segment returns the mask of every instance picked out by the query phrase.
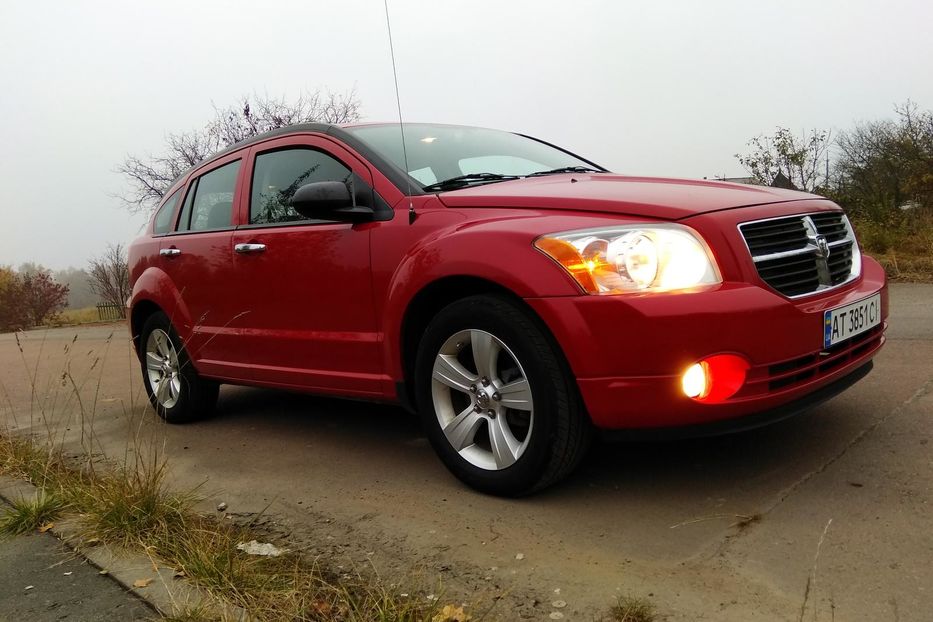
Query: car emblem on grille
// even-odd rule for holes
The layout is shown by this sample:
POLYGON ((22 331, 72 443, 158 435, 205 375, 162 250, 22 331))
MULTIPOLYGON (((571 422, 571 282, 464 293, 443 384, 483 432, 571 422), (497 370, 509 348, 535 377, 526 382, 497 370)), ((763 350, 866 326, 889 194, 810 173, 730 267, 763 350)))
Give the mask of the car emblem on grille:
POLYGON ((819 258, 824 260, 829 257, 831 250, 826 236, 820 234, 812 218, 808 216, 804 216, 802 220, 805 229, 809 244, 813 246, 819 258))
POLYGON ((808 216, 804 216, 802 220, 806 232, 809 245, 815 251, 817 262, 817 270, 821 285, 831 285, 831 277, 827 260, 831 252, 831 248, 825 235, 820 234, 812 218, 808 216))
POLYGON ((826 259, 829 257, 831 250, 829 246, 828 242, 825 236, 821 235, 817 235, 814 241, 816 245, 818 254, 821 259, 826 259))

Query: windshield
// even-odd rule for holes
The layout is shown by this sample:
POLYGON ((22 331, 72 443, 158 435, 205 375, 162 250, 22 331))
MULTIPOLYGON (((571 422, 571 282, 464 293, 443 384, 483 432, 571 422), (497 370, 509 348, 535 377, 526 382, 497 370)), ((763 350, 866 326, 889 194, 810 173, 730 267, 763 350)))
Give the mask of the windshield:
MULTIPOLYGON (((603 171, 591 163, 559 149, 533 139, 508 132, 481 128, 433 124, 404 124, 409 176, 425 191, 449 190, 478 183, 489 183, 550 172, 603 171)), ((399 125, 379 124, 343 128, 402 170, 406 170, 399 125)))

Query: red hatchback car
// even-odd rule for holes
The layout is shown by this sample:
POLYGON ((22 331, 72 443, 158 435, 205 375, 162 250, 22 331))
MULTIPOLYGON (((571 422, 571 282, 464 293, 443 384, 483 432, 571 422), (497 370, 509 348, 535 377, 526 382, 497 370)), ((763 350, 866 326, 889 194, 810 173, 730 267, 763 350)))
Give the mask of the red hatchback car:
POLYGON ((865 375, 883 342, 888 305, 884 271, 861 251, 844 211, 826 199, 798 192, 715 182, 621 176, 544 141, 503 131, 436 124, 371 124, 340 127, 312 124, 279 129, 231 147, 184 173, 169 190, 146 231, 131 247, 130 326, 150 400, 159 415, 174 423, 210 414, 222 383, 263 386, 400 403, 420 413, 428 438, 454 475, 480 490, 505 495, 529 494, 567 475, 582 458, 594 428, 627 436, 702 435, 749 428, 792 415, 833 396, 865 375))

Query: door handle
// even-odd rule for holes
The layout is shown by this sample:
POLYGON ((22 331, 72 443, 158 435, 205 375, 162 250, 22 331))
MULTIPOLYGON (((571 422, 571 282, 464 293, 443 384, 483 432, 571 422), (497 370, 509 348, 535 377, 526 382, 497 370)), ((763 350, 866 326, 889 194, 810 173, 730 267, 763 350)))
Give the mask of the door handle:
POLYGON ((160 249, 160 256, 167 257, 173 257, 177 256, 181 254, 181 250, 173 247, 174 248, 170 248, 160 249))
POLYGON ((266 245, 261 243, 241 243, 235 245, 234 250, 238 253, 242 254, 262 252, 266 250, 266 245))

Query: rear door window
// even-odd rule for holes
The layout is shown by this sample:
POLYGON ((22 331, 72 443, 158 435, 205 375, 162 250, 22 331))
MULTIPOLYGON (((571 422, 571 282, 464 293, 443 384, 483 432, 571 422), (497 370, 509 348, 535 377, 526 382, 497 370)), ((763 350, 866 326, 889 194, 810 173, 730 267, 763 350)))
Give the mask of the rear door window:
POLYGON ((233 199, 240 162, 237 160, 204 174, 192 183, 188 191, 178 227, 178 231, 200 231, 224 229, 232 226, 233 199))
POLYGON ((164 234, 170 231, 172 223, 172 218, 175 212, 175 208, 181 194, 181 189, 179 189, 165 202, 156 214, 153 225, 153 234, 164 234))
POLYGON ((280 150, 261 154, 256 157, 252 185, 250 205, 250 224, 269 224, 307 220, 289 205, 290 200, 299 187, 310 183, 324 181, 339 181, 347 183, 353 171, 338 160, 323 152, 305 147, 280 150))

